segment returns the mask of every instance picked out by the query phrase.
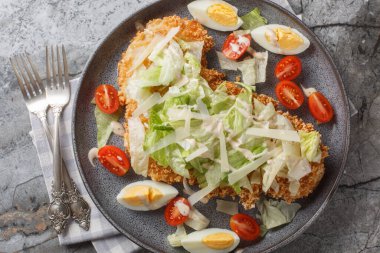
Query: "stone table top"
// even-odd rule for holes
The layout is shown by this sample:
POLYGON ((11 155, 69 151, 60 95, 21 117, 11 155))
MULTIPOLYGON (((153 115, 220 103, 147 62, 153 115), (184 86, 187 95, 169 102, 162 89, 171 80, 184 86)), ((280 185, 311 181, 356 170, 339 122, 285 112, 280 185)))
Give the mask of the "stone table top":
MULTIPOLYGON (((27 0, 23 1, 1 0, 0 5, 0 170, 0 252, 96 252, 89 242, 60 248, 56 235, 48 226, 46 211, 49 200, 44 184, 38 159, 29 134, 30 128, 28 115, 8 59, 11 55, 25 51, 30 52, 35 59, 42 59, 38 64, 42 65, 44 50, 43 46, 47 44, 62 43, 70 48, 68 57, 71 62, 71 77, 79 76, 89 56, 94 50, 100 40, 128 14, 153 1, 131 0, 116 0, 112 1, 94 0, 27 0)), ((380 0, 327 0, 323 1, 303 0, 289 0, 296 13, 302 13, 305 23, 314 31, 327 47, 337 65, 344 82, 349 97, 359 112, 352 118, 351 146, 345 173, 336 193, 322 214, 307 231, 296 240, 277 252, 380 252, 380 78, 380 0)))

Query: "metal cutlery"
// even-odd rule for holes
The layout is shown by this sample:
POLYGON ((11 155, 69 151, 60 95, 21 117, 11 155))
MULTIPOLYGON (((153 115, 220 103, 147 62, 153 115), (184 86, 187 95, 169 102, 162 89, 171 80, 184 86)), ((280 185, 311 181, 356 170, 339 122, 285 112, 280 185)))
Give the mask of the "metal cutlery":
MULTIPOLYGON (((64 162, 61 160, 62 169, 58 169, 59 174, 54 173, 57 178, 54 178, 54 185, 52 192, 52 196, 53 200, 49 208, 49 217, 57 233, 62 233, 71 214, 72 218, 84 229, 88 231, 90 223, 90 208, 88 204, 80 195, 74 183, 68 174, 64 162), (63 177, 63 181, 59 178, 63 177)), ((27 54, 13 57, 10 60, 27 107, 29 111, 37 115, 41 122, 48 138, 50 149, 53 150, 52 136, 48 127, 46 115, 46 111, 49 105, 46 96, 46 91, 51 87, 44 87, 43 83, 39 75, 35 65, 27 54)), ((64 48, 62 48, 62 53, 64 69, 65 81, 68 85, 68 75, 67 62, 64 48)), ((59 67, 58 74, 62 73, 61 65, 57 63, 57 67, 59 67)), ((52 62, 53 75, 55 76, 54 59, 52 62)), ((47 67, 51 70, 48 61, 48 51, 47 54, 47 67)), ((60 76, 63 83, 62 75, 60 76)))

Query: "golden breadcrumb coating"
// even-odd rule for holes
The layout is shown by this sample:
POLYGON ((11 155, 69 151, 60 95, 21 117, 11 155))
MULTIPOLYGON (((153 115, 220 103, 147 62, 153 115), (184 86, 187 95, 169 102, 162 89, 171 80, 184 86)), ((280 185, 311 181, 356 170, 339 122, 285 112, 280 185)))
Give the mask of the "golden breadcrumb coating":
MULTIPOLYGON (((126 105, 125 119, 131 118, 133 112, 137 107, 137 102, 131 98, 127 97, 124 91, 128 84, 127 80, 131 75, 129 70, 133 64, 134 55, 133 51, 137 50, 141 47, 146 46, 156 33, 164 35, 172 28, 180 26, 180 30, 175 38, 187 41, 204 41, 202 61, 201 75, 208 83, 214 91, 222 82, 226 82, 227 93, 230 95, 238 95, 242 88, 231 82, 224 80, 225 74, 213 69, 208 69, 205 55, 214 45, 213 38, 207 34, 207 32, 197 21, 193 20, 183 19, 177 16, 171 16, 160 19, 151 20, 146 26, 146 32, 138 32, 131 42, 127 50, 122 54, 121 59, 118 64, 118 81, 121 91, 119 97, 122 105, 126 105)), ((322 159, 320 163, 311 163, 312 172, 300 180, 300 187, 298 193, 293 197, 289 191, 289 183, 288 179, 277 176, 276 180, 279 185, 278 193, 271 187, 266 194, 274 198, 283 199, 289 202, 308 196, 317 186, 324 174, 324 160, 328 155, 328 148, 321 144, 322 154, 322 159)), ((243 188, 239 194, 234 191, 232 187, 228 186, 219 187, 209 194, 207 198, 218 197, 230 197, 234 198, 239 195, 240 202, 245 209, 251 209, 262 194, 262 184, 252 184, 252 191, 243 188)), ((150 158, 149 162, 148 175, 152 180, 164 182, 169 184, 180 183, 183 181, 183 177, 177 174, 169 167, 165 167, 158 165, 156 161, 150 158)), ((314 128, 312 124, 303 122, 298 116, 291 116, 288 112, 276 111, 288 118, 292 123, 296 130, 313 131, 314 128)), ((258 94, 254 93, 253 97, 257 99, 264 104, 273 103, 277 110, 278 102, 272 98, 263 94, 258 94)), ((129 137, 128 124, 125 123, 126 132, 124 138, 127 153, 129 153, 129 137)), ((196 184, 196 178, 192 176, 189 180, 190 185, 196 184)), ((139 116, 143 123, 148 123, 148 119, 143 116, 139 116)), ((142 64, 149 66, 150 62, 146 61, 142 64)))

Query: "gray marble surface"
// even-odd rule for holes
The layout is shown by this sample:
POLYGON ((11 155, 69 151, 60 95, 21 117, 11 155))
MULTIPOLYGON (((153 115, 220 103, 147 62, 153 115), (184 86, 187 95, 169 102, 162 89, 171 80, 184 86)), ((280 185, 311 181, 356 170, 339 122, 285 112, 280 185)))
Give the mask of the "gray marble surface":
MULTIPOLYGON (((48 199, 36 153, 29 135, 30 127, 28 115, 8 60, 12 54, 28 51, 38 60, 42 70, 43 45, 63 42, 69 49, 69 58, 71 62, 71 76, 79 76, 88 57, 102 38, 127 15, 152 1, 132 0, 116 0, 112 1, 96 0, 0 0, 0 180, 0 252, 95 252, 90 242, 60 248, 56 235, 48 226, 46 214, 48 199)), ((338 67, 350 98, 358 110, 358 114, 352 118, 351 148, 345 174, 336 193, 326 209, 318 219, 301 237, 277 252, 380 252, 380 95, 380 0, 327 0, 323 1, 303 0, 289 0, 296 13, 302 13, 305 21, 326 45, 338 67)))

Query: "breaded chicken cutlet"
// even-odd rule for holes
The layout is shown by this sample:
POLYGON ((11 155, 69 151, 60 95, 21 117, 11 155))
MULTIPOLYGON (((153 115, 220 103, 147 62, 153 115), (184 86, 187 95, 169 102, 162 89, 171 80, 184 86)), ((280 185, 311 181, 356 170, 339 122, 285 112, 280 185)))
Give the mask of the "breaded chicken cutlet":
MULTIPOLYGON (((214 90, 223 82, 225 82, 225 75, 217 70, 207 68, 207 61, 205 55, 214 45, 213 39, 201 25, 197 21, 193 20, 183 19, 177 16, 171 16, 160 19, 155 19, 148 22, 144 31, 137 32, 136 36, 132 40, 127 50, 122 54, 121 59, 118 64, 118 83, 121 89, 120 100, 126 107, 125 119, 130 118, 137 107, 137 103, 133 98, 129 97, 123 92, 126 88, 128 84, 128 78, 132 76, 133 60, 139 50, 149 43, 156 34, 166 35, 171 28, 176 27, 181 27, 175 38, 187 41, 204 41, 203 49, 201 75, 208 83, 210 87, 214 90)), ((308 196, 316 188, 324 174, 324 160, 328 155, 328 148, 321 144, 322 158, 320 163, 311 163, 311 173, 300 179, 300 186, 297 194, 292 195, 289 190, 289 183, 288 179, 276 175, 278 185, 277 189, 270 188, 266 194, 274 198, 282 199, 290 203, 298 199, 308 196)), ((234 197, 238 195, 240 198, 240 202, 245 209, 253 208, 255 203, 260 197, 263 192, 261 183, 252 184, 252 191, 243 188, 239 194, 234 191, 232 187, 219 187, 209 194, 208 197, 234 197)), ((169 167, 162 167, 153 159, 149 158, 148 175, 152 180, 164 182, 169 184, 180 183, 183 181, 183 177, 177 174, 169 167)), ((286 112, 276 111, 280 114, 288 118, 296 130, 302 130, 308 132, 315 130, 313 125, 305 122, 297 116, 292 116, 286 112)), ((270 97, 262 94, 252 95, 264 104, 272 103, 277 107, 277 102, 270 97)), ((226 83, 227 92, 234 95, 238 94, 242 90, 237 85, 231 82, 226 83)), ((127 153, 129 153, 129 137, 128 124, 125 123, 126 134, 125 135, 125 145, 127 153)), ((193 185, 197 184, 196 178, 192 176, 190 170, 190 176, 189 183, 193 185)), ((148 119, 142 115, 140 117, 142 123, 147 123, 148 119)), ((146 67, 151 64, 148 59, 143 62, 146 67)))

